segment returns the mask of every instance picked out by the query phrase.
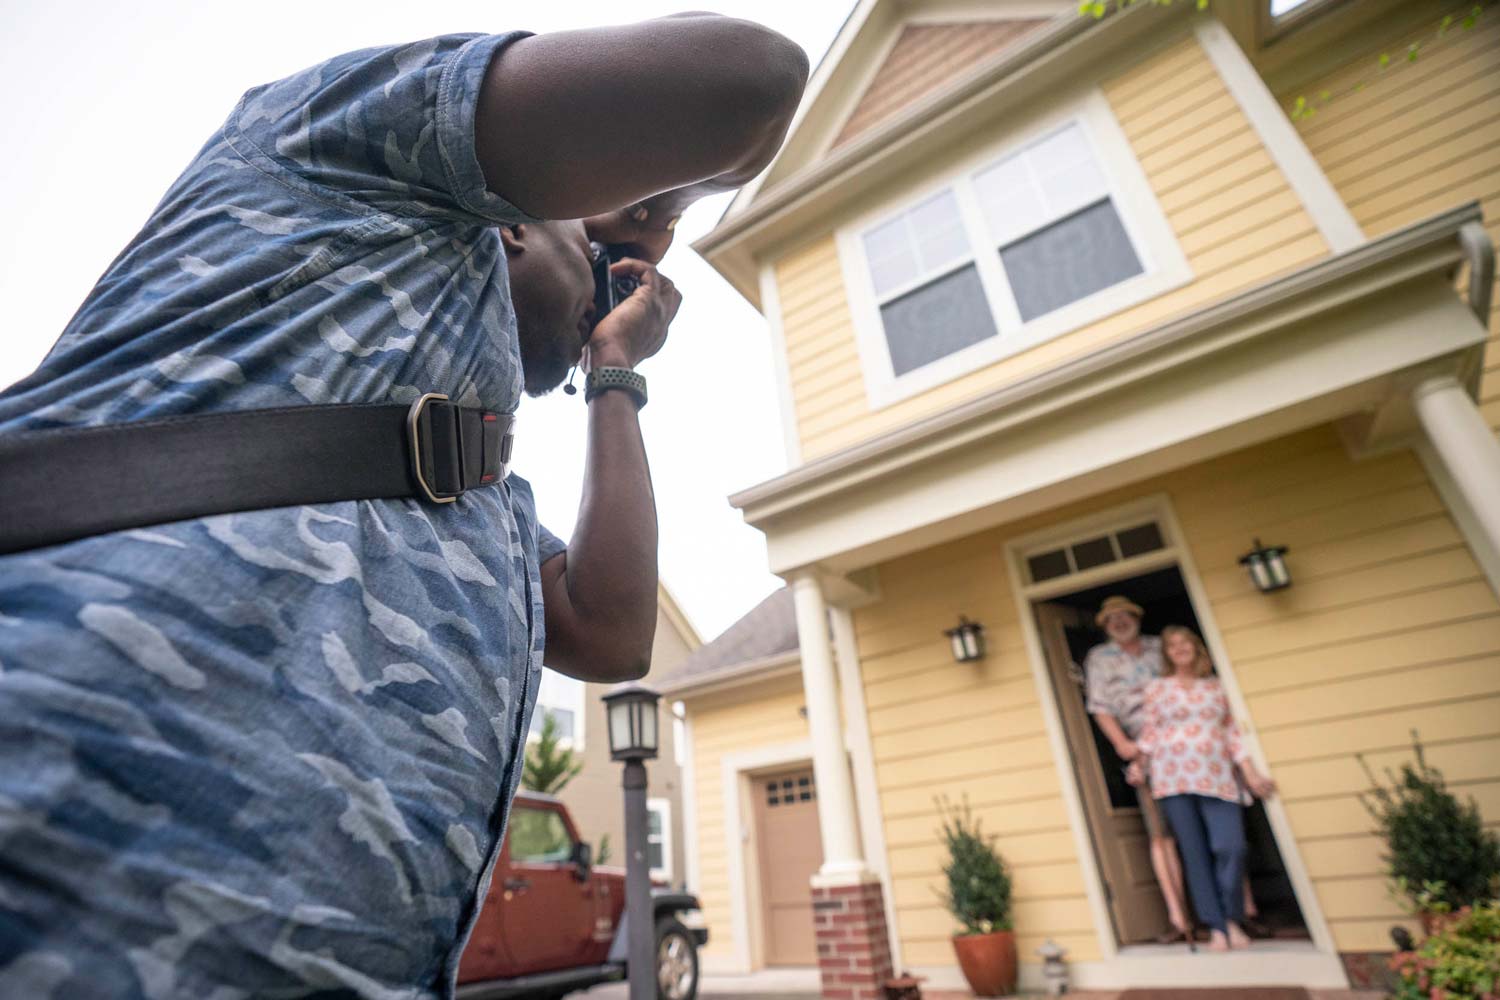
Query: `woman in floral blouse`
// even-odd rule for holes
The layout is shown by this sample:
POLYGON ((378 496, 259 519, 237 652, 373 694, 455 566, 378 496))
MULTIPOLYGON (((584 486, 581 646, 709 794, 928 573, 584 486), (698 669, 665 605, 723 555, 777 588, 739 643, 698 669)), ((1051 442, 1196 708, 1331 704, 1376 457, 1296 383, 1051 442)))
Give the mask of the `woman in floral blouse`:
POLYGON ((1202 639, 1188 627, 1172 626, 1162 629, 1163 654, 1171 673, 1148 683, 1145 689, 1145 728, 1137 743, 1144 755, 1132 768, 1134 781, 1149 774, 1150 788, 1177 839, 1194 906, 1200 920, 1211 929, 1210 949, 1218 951, 1248 947, 1250 941, 1242 927, 1244 902, 1241 887, 1246 854, 1243 809, 1248 800, 1243 789, 1263 798, 1274 792, 1274 783, 1256 770, 1245 749, 1202 639))

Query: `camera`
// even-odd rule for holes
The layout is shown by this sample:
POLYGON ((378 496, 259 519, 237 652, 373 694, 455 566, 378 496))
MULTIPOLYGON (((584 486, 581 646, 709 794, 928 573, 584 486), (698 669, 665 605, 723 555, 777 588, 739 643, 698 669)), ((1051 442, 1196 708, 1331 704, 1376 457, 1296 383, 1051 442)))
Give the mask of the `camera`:
POLYGON ((610 273, 611 265, 627 256, 623 246, 591 242, 593 276, 595 285, 593 323, 595 327, 614 307, 627 298, 639 287, 640 282, 634 276, 615 276, 610 273))

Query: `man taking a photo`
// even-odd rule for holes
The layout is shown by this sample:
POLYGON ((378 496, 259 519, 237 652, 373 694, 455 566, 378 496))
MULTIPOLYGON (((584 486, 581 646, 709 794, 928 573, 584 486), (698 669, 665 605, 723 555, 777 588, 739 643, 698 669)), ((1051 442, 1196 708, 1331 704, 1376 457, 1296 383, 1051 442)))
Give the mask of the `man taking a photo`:
MULTIPOLYGON (((447 996, 503 833, 542 663, 590 682, 636 678, 647 670, 655 618, 657 523, 636 411, 646 398, 635 367, 661 347, 681 297, 657 268, 682 209, 703 194, 736 188, 764 168, 782 141, 808 75, 805 55, 786 39, 749 22, 691 13, 632 25, 544 35, 452 36, 347 54, 247 93, 95 287, 38 371, 0 395, 0 436, 325 404, 403 404, 436 392, 482 419, 508 421, 521 395, 555 388, 574 364, 585 372, 589 418, 583 503, 568 547, 537 524, 529 485, 502 473, 442 504, 419 497, 292 504, 140 526, 0 555, 0 997, 447 996), (628 248, 613 270, 640 286, 596 325, 593 241, 628 248)), ((135 490, 130 467, 96 469, 135 490)))

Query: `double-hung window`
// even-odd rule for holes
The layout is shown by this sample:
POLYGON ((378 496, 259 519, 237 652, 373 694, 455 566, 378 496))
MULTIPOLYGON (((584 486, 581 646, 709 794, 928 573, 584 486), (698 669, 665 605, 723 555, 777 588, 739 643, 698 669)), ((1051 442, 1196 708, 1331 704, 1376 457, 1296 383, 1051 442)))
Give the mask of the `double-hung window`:
POLYGON ((1072 112, 953 163, 918 194, 886 203, 840 230, 840 252, 851 297, 868 395, 873 406, 886 405, 1092 322, 1188 281, 1191 273, 1129 144, 1100 94, 1074 100, 1072 112))

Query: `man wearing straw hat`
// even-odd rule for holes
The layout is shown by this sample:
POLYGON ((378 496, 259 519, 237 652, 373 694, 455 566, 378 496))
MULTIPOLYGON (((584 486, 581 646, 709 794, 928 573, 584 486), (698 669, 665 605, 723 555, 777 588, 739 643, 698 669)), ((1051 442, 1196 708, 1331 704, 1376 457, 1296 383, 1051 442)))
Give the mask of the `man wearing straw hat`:
MULTIPOLYGON (((1088 710, 1123 762, 1129 763, 1141 755, 1135 741, 1145 724, 1144 691, 1147 684, 1162 673, 1162 653, 1160 637, 1141 635, 1142 608, 1124 595, 1106 597, 1094 620, 1110 640, 1091 648, 1084 662, 1088 710)), ((1135 788, 1149 839, 1152 865, 1166 905, 1171 926, 1157 939, 1162 944, 1190 939, 1191 924, 1186 912, 1183 875, 1175 844, 1145 783, 1135 788)))

